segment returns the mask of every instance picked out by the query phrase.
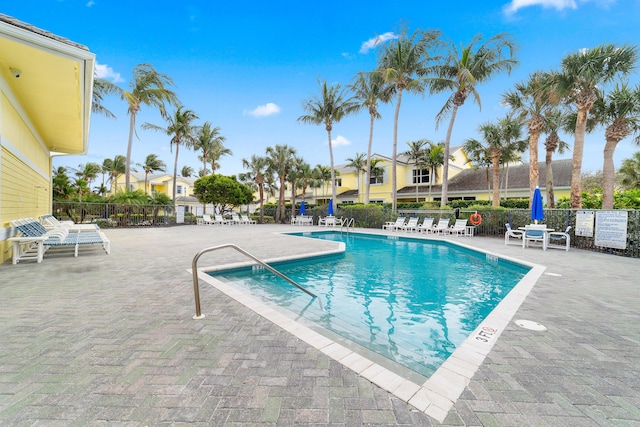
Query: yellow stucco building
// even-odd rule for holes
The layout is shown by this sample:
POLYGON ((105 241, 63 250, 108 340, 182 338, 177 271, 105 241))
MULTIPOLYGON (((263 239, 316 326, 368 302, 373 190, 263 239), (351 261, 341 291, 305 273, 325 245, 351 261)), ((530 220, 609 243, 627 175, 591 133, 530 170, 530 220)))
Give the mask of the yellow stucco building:
POLYGON ((8 16, 0 14, 0 253, 0 260, 4 261, 11 256, 7 239, 15 233, 10 224, 11 220, 26 217, 37 217, 51 212, 52 202, 52 157, 58 155, 86 153, 88 145, 95 61, 95 55, 84 46, 37 28, 8 16))

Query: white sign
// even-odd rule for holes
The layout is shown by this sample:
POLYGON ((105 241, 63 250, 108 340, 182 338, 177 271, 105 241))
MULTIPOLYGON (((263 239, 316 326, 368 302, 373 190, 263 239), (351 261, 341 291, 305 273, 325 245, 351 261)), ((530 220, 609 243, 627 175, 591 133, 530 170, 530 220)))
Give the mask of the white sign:
POLYGON ((593 237, 594 229, 594 211, 576 211, 576 224, 575 235, 578 236, 589 237, 593 237))
POLYGON ((628 211, 599 211, 596 213, 595 234, 595 245, 597 246, 614 248, 619 249, 626 249, 627 243, 627 227, 628 211))
POLYGON ((181 224, 184 223, 184 219, 185 207, 184 205, 179 205, 177 206, 176 215, 176 222, 177 224, 181 224))

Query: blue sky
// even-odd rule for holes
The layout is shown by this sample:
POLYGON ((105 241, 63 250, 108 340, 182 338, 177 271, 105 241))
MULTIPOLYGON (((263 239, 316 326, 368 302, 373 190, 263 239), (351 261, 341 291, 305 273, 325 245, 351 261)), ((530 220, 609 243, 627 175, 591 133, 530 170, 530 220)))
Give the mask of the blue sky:
MULTIPOLYGON (((96 55, 99 74, 127 89, 134 66, 145 62, 173 78, 181 104, 199 114, 199 124, 207 120, 220 129, 234 155, 221 158, 220 174, 242 173, 241 160, 253 154, 263 155, 266 147, 288 143, 311 165, 330 163, 325 127, 298 123, 303 101, 318 93, 318 79, 347 86, 357 72, 375 68, 377 49, 369 48, 376 36, 395 35, 402 26, 412 30, 437 29, 459 44, 466 44, 478 33, 488 37, 500 32, 510 33, 518 43, 519 66, 509 75, 502 75, 478 87, 482 100, 482 110, 469 100, 458 112, 451 145, 457 145, 472 137, 477 138, 478 125, 503 117, 507 111, 500 103, 500 95, 534 71, 557 69, 565 55, 604 43, 640 45, 640 0, 535 0, 439 2, 405 0, 397 3, 375 0, 305 2, 209 1, 35 0, 3 3, 0 12, 87 46, 96 55)), ((98 162, 126 152, 129 122, 124 101, 110 97, 104 104, 118 116, 116 120, 93 115, 88 155, 55 158, 54 166, 75 166, 88 162, 98 162)), ((401 107, 398 138, 400 151, 405 149, 407 141, 427 138, 437 142, 444 139, 447 121, 436 130, 435 117, 447 98, 445 94, 431 97, 405 96, 401 107)), ((364 112, 333 125, 334 157, 337 165, 358 153, 366 153, 370 116, 364 112)), ((132 161, 141 163, 150 152, 158 154, 172 172, 174 161, 167 136, 138 128, 143 122, 165 125, 158 113, 144 107, 137 119, 139 140, 134 140, 132 161)), ((383 118, 375 123, 373 151, 387 156, 392 153, 394 103, 380 107, 383 118)), ((602 169, 603 131, 587 135, 583 164, 585 172, 602 169)), ((621 141, 614 157, 616 165, 639 149, 628 139, 621 141)), ((178 168, 188 164, 197 171, 201 166, 194 152, 181 147, 178 168)), ((637 71, 629 80, 633 83, 640 81, 637 71)), ((562 138, 572 145, 572 136, 562 138)))

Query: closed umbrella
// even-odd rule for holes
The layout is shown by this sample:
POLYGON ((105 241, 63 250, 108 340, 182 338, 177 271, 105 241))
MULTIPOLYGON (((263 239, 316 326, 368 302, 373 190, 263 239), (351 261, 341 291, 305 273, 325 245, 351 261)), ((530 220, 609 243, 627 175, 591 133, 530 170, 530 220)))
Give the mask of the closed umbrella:
POLYGON ((300 215, 306 215, 305 203, 303 200, 301 203, 300 209, 299 211, 300 215))
POLYGON ((536 187, 534 191, 531 207, 531 218, 536 224, 540 221, 544 220, 544 214, 542 197, 541 192, 539 187, 536 187))
POLYGON ((331 199, 328 206, 328 214, 329 216, 333 216, 334 214, 333 203, 332 199, 331 199))

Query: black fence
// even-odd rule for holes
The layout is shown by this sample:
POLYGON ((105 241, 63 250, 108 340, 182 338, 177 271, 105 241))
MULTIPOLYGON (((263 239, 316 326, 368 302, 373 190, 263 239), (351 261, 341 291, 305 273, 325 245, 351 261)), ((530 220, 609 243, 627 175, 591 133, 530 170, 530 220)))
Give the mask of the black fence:
MULTIPOLYGON (((153 227, 176 225, 176 208, 172 205, 148 205, 126 204, 87 203, 77 202, 57 202, 53 201, 53 215, 60 220, 71 220, 77 223, 94 223, 103 228, 155 226, 153 227)), ((184 213, 184 224, 195 224, 197 219, 190 213, 184 213)))
MULTIPOLYGON (((436 222, 441 218, 449 218, 451 222, 458 218, 468 219, 472 213, 479 213, 482 218, 481 223, 475 227, 474 234, 478 236, 505 237, 505 223, 509 222, 514 229, 531 223, 529 209, 496 209, 489 207, 476 210, 400 210, 396 213, 386 206, 380 205, 341 205, 336 209, 335 216, 347 219, 353 218, 355 227, 364 228, 381 228, 388 221, 393 221, 400 216, 418 216, 421 222, 425 217, 435 218, 436 222)), ((72 220, 77 223, 96 223, 102 228, 116 227, 167 226, 176 225, 176 208, 172 205, 132 205, 70 202, 53 202, 53 213, 59 220, 72 220)), ((545 209, 545 224, 549 227, 562 232, 570 225, 571 246, 575 248, 635 258, 640 258, 640 210, 627 210, 627 244, 625 249, 618 249, 596 246, 594 237, 575 236, 577 210, 559 209, 545 209)), ((327 215, 327 206, 307 207, 306 214, 314 217, 317 225, 317 219, 327 215)), ((196 217, 187 211, 184 215, 184 224, 196 224, 196 217)), ((272 222, 275 213, 265 209, 265 216, 272 222)), ((291 211, 289 206, 286 211, 289 216, 291 211)))

